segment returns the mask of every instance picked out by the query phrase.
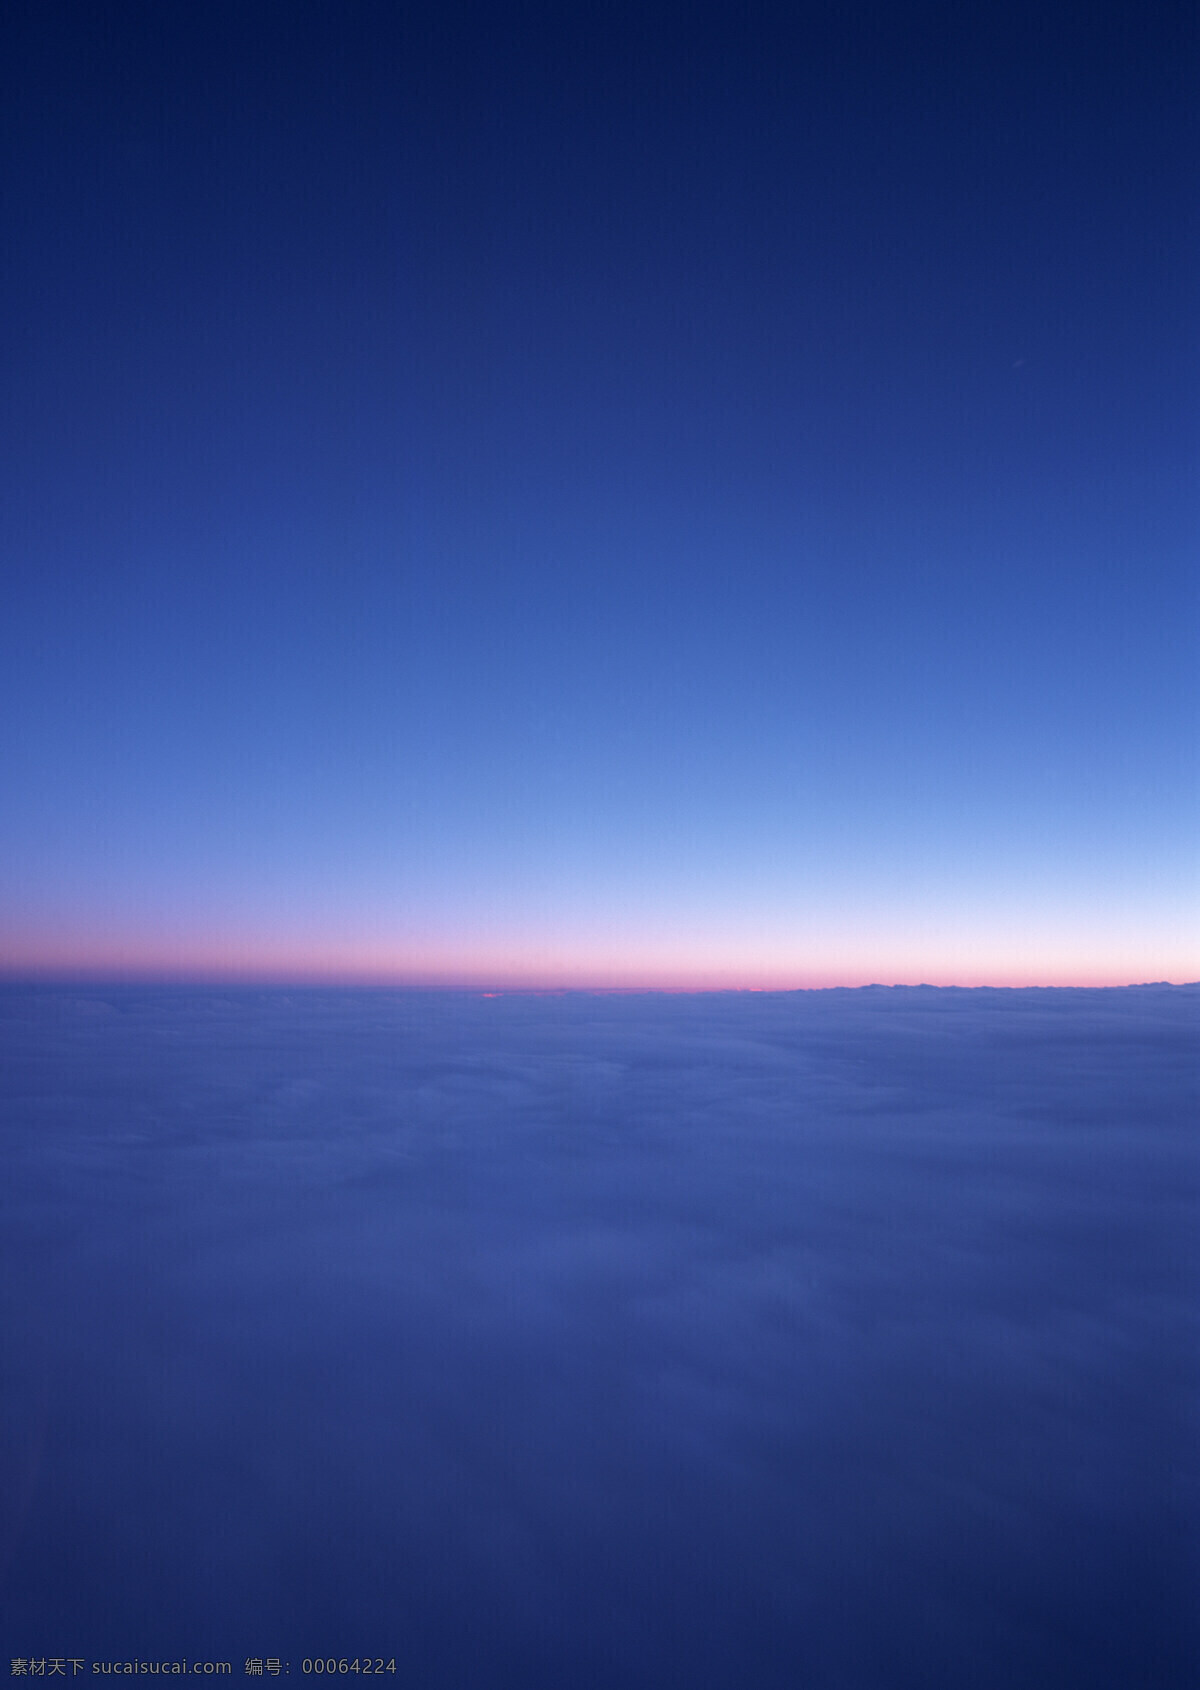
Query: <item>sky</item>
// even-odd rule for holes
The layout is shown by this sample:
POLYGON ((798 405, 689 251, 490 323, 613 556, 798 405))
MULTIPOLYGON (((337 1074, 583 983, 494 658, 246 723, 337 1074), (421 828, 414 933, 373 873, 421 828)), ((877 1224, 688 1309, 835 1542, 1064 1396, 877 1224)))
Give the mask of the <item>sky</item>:
POLYGON ((1112 984, 1197 977, 1196 39, 1185 5, 365 4, 40 4, 13 8, 0 61, 5 225, 0 291, 7 355, 0 481, 5 604, 0 630, 0 965, 7 973, 362 980, 533 987, 1112 984))

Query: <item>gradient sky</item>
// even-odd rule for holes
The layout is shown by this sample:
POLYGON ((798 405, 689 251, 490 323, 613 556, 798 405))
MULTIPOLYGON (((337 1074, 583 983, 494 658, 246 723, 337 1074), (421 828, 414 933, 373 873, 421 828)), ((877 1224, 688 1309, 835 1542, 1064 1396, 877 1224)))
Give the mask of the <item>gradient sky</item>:
POLYGON ((1058 984, 1197 977, 1196 50, 1193 8, 1182 5, 747 5, 83 4, 18 5, 1 59, 7 234, 0 277, 9 366, 4 424, 0 662, 0 949, 8 972, 110 972, 588 985, 1058 984))

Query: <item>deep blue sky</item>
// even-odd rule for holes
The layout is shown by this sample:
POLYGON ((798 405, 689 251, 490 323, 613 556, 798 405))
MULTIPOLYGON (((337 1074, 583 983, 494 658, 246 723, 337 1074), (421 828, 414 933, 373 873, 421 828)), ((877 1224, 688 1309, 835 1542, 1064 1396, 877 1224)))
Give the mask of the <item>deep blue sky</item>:
POLYGON ((579 983, 796 984, 895 980, 1100 981, 1196 977, 1196 44, 1192 8, 1180 6, 779 6, 55 5, 18 5, 3 55, 5 415, 1 941, 11 966, 579 983))

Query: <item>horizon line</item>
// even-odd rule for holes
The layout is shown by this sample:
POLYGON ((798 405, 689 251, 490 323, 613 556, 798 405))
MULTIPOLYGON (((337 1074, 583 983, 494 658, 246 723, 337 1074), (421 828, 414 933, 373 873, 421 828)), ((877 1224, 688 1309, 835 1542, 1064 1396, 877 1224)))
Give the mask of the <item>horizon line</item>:
POLYGON ((50 970, 9 970, 0 965, 0 987, 163 987, 291 991, 356 990, 367 992, 427 992, 490 998, 510 996, 727 995, 774 995, 836 991, 901 990, 974 991, 1095 991, 1200 987, 1200 980, 1022 980, 961 982, 956 980, 832 980, 819 983, 797 984, 641 982, 622 983, 542 981, 516 982, 474 978, 456 979, 271 972, 62 969, 50 970))

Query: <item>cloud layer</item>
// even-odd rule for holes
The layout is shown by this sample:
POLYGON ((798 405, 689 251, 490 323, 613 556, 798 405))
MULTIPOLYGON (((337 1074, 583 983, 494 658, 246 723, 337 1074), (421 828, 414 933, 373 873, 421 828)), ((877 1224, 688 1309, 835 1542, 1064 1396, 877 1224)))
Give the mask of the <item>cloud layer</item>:
POLYGON ((1188 1594, 1196 1575, 1195 1028, 1200 988, 1116 991, 862 991, 681 997, 13 988, 0 992, 0 1067, 8 1181, 5 1514, 10 1653, 242 1658, 395 1655, 402 1682, 428 1686, 855 1687, 1190 1685, 1198 1659, 1188 1594))

